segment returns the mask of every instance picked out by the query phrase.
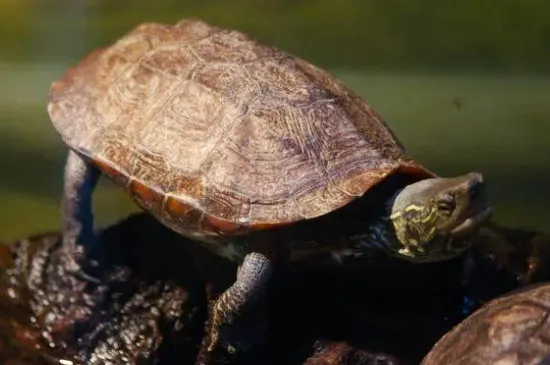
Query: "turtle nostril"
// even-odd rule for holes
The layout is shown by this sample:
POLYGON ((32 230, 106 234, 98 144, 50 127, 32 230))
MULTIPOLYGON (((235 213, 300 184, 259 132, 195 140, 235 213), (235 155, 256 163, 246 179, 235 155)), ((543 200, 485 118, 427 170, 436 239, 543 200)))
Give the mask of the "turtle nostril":
POLYGON ((483 192, 484 187, 483 183, 477 182, 473 182, 468 188, 468 193, 471 199, 474 200, 478 198, 483 192))

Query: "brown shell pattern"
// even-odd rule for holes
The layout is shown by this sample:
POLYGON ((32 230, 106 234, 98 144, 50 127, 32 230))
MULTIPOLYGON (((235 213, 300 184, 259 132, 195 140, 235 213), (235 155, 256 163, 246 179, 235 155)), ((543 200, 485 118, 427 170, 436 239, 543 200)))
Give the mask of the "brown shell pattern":
POLYGON ((240 233, 320 216, 340 207, 364 193, 387 175, 399 169, 427 177, 432 175, 405 155, 404 150, 379 115, 331 75, 300 59, 257 42, 240 32, 218 28, 197 20, 183 20, 173 26, 151 23, 142 24, 108 48, 96 50, 52 85, 48 110, 54 125, 70 148, 88 156, 110 177, 123 186, 142 207, 179 232, 194 235, 240 233))
POLYGON ((421 365, 436 365, 443 364, 464 365, 509 364, 548 364, 550 357, 550 287, 548 283, 536 285, 507 294, 488 303, 442 337, 423 360, 421 365))

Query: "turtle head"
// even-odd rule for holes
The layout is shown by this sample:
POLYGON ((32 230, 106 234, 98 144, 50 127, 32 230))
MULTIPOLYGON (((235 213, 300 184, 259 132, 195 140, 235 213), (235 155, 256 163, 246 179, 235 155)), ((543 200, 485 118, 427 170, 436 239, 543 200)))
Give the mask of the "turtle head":
POLYGON ((482 175, 478 173, 470 173, 459 177, 449 178, 433 178, 420 181, 409 185, 396 194, 391 207, 390 218, 395 234, 394 246, 390 247, 391 253, 414 262, 441 261, 455 257, 468 248, 468 241, 460 238, 476 230, 483 223, 491 217, 493 209, 485 194, 485 185, 482 175))

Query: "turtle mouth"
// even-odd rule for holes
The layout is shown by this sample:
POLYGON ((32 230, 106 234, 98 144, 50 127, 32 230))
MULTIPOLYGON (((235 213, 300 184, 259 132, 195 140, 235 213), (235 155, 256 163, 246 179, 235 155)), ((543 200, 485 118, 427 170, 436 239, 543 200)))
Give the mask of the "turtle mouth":
POLYGON ((472 232, 478 228, 481 224, 491 218, 494 210, 493 206, 486 204, 481 205, 475 204, 472 208, 468 210, 464 216, 454 228, 449 233, 454 237, 463 236, 472 232))
POLYGON ((455 225, 450 232, 451 237, 463 236, 473 232, 484 222, 491 218, 493 211, 493 207, 487 199, 486 191, 482 176, 476 173, 476 178, 469 181, 466 188, 469 199, 469 203, 467 209, 460 213, 455 225))

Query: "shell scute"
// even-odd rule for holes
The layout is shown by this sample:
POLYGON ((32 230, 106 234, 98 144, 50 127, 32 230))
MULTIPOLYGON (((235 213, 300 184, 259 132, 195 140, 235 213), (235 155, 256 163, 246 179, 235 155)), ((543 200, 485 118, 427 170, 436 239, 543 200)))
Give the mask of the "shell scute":
POLYGON ((229 29, 224 29, 216 28, 218 31, 211 32, 208 36, 196 41, 193 49, 196 55, 206 64, 222 64, 245 65, 263 59, 276 57, 279 53, 275 48, 259 44, 247 35, 241 32, 229 29))
POLYGON ((221 232, 226 235, 239 234, 245 233, 249 231, 248 225, 243 225, 236 222, 230 219, 223 219, 213 216, 208 215, 203 222, 203 229, 209 232, 221 232))
POLYGON ((228 101, 236 107, 244 106, 248 107, 251 103, 261 95, 261 89, 259 84, 247 74, 246 70, 238 65, 220 63, 204 64, 194 77, 194 80, 205 87, 211 92, 216 93, 221 96, 222 100, 228 101))
POLYGON ((195 56, 189 47, 182 47, 177 44, 171 44, 157 50, 142 61, 142 66, 163 77, 167 77, 167 82, 173 82, 169 77, 181 78, 185 79, 190 78, 197 67, 201 64, 201 60, 195 56))
MULTIPOLYGON (((282 201, 262 202, 251 202, 250 209, 250 226, 256 229, 262 227, 268 227, 286 223, 287 221, 288 212, 286 208, 294 200, 290 199, 291 200, 284 205, 282 201)), ((297 211, 297 207, 293 204, 292 209, 297 211)), ((299 219, 305 219, 301 215, 299 219)))
POLYGON ((183 201, 176 196, 168 195, 165 200, 163 209, 156 214, 152 214, 167 226, 177 232, 187 236, 191 236, 192 238, 205 236, 213 233, 203 231, 202 226, 205 216, 204 212, 188 202, 183 201))
POLYGON ((185 203, 179 199, 173 196, 166 196, 165 206, 166 212, 175 220, 180 219, 178 218, 184 217, 194 209, 190 204, 185 203))
POLYGON ((271 106, 281 106, 285 107, 292 106, 297 106, 309 103, 311 99, 309 90, 312 86, 310 81, 303 75, 297 72, 291 72, 296 69, 289 55, 278 55, 277 56, 268 58, 261 58, 255 62, 244 65, 248 73, 259 85, 261 92, 263 101, 271 106))

